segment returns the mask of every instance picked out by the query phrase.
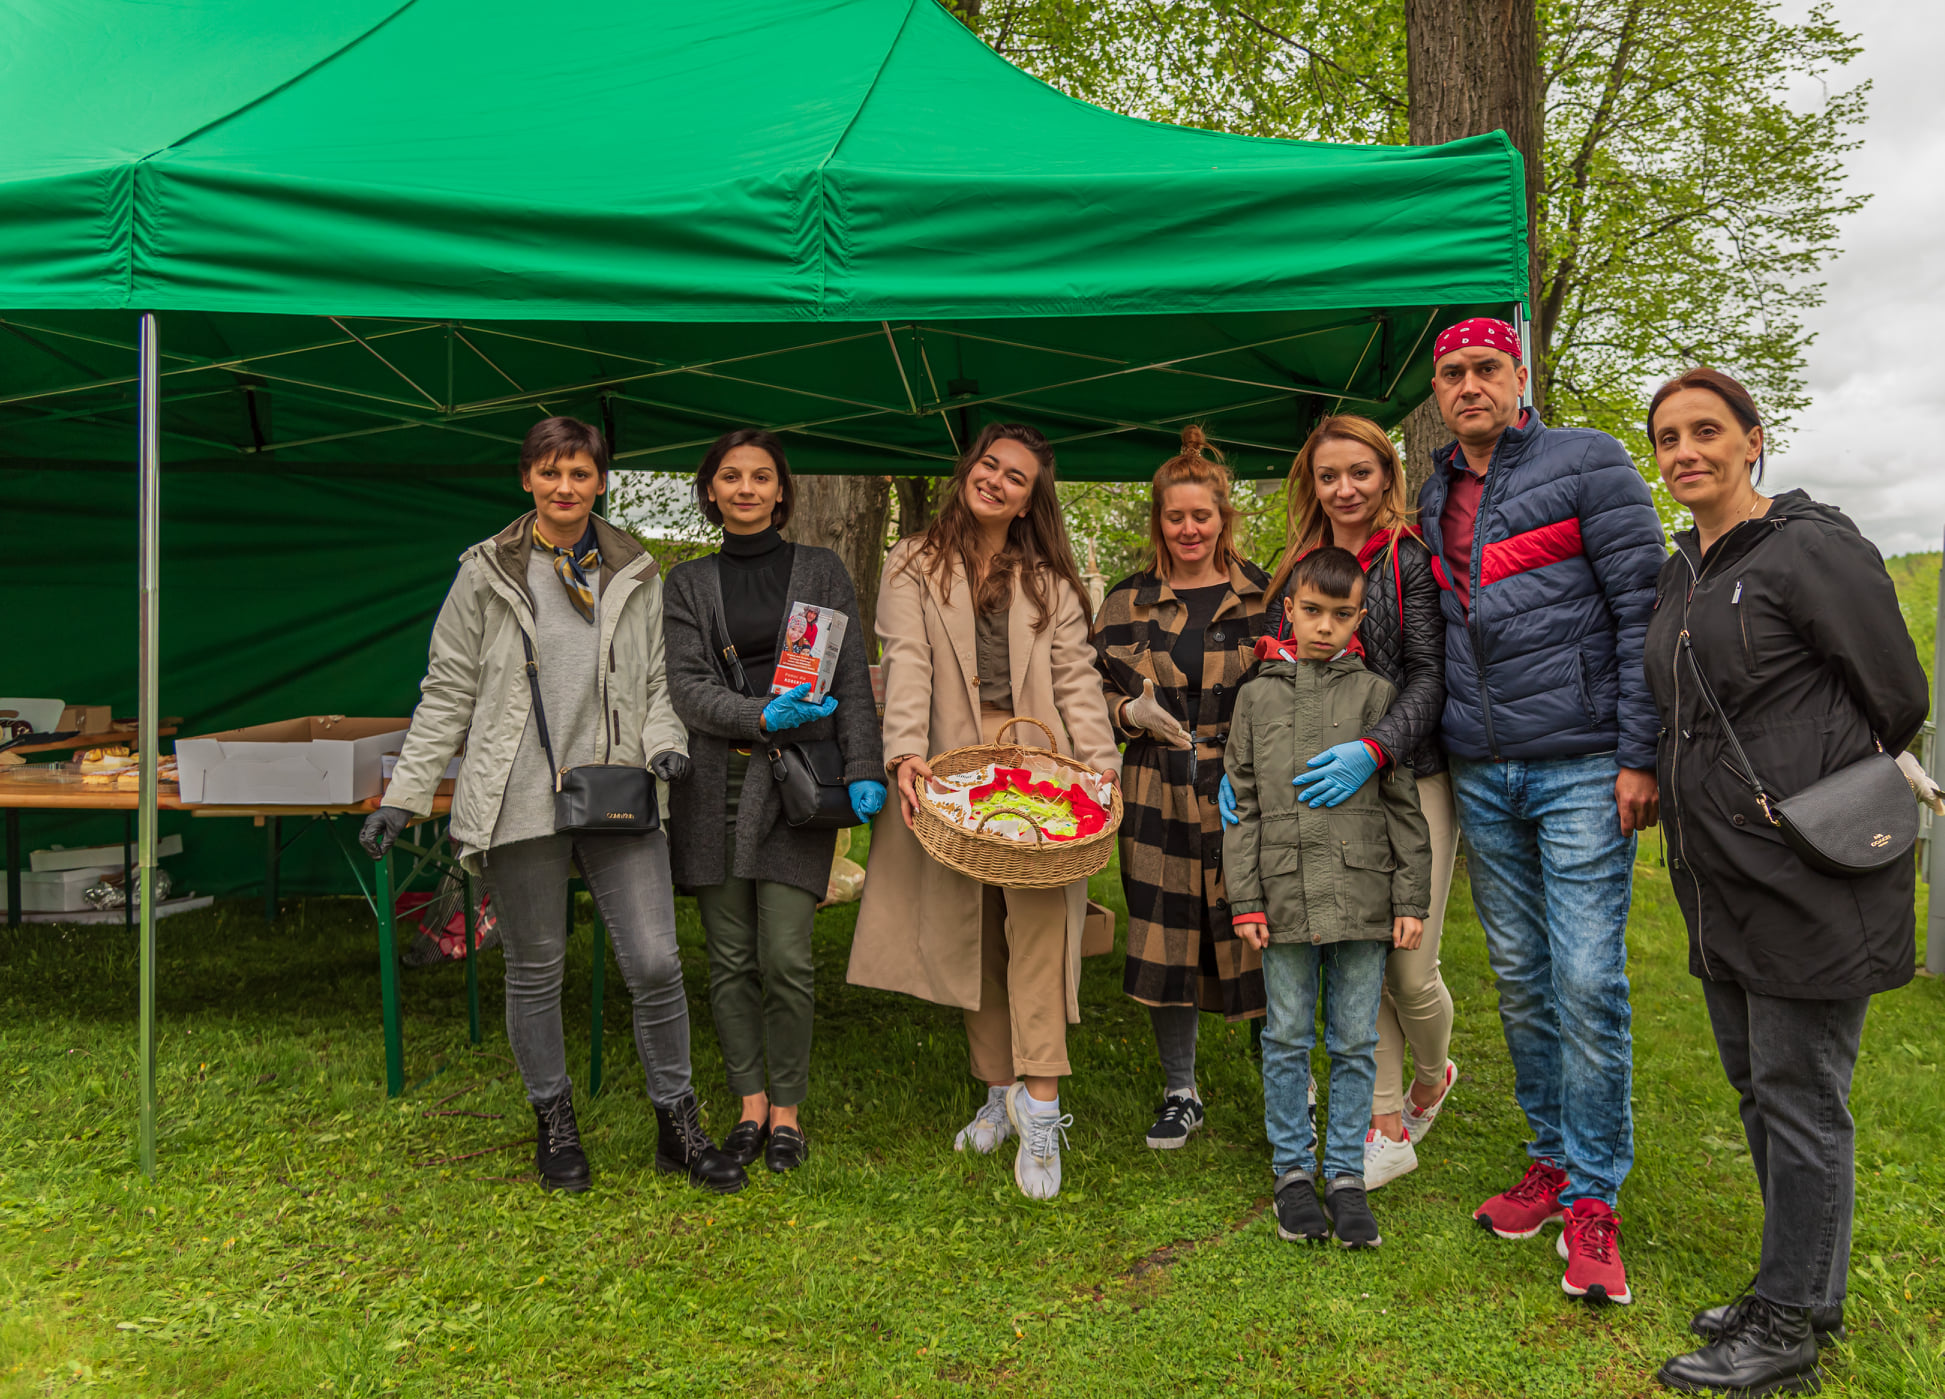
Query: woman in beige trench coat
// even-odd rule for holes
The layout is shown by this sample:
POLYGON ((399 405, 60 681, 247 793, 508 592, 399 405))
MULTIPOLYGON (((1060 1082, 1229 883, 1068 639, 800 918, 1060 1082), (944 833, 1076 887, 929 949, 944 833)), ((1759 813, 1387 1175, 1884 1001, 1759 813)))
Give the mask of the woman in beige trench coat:
POLYGON ((1054 453, 1037 429, 994 423, 982 432, 956 466, 940 513, 924 534, 899 542, 886 560, 877 611, 885 690, 884 752, 899 795, 874 822, 868 874, 848 971, 849 981, 959 1007, 965 1014, 972 1071, 989 1086, 987 1101, 955 1140, 955 1148, 990 1152, 1009 1136, 1019 1136, 1015 1181, 1030 1198, 1051 1198, 1060 1189, 1060 1143, 1072 1117, 1059 1109, 1058 1080, 1069 1073, 1065 1026, 1079 1019, 1077 990, 1087 882, 1049 890, 998 889, 941 866, 926 853, 909 827, 917 783, 933 779, 926 758, 950 749, 995 740, 1001 724, 1018 713, 1047 723, 1060 750, 1118 778, 1120 759, 1094 662, 1087 607, 1054 492, 1054 453))

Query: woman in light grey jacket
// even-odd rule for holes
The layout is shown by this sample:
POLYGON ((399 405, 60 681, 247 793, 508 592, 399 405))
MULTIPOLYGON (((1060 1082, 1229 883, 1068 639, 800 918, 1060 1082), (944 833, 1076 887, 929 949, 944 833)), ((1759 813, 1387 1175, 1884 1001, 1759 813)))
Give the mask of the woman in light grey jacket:
POLYGON ((794 829, 786 822, 766 758, 767 741, 836 740, 855 815, 862 824, 885 800, 881 741, 853 582, 834 551, 785 541, 779 531, 788 520, 795 493, 782 443, 767 431, 741 428, 722 435, 706 455, 696 475, 697 505, 725 532, 721 552, 672 568, 665 601, 670 688, 676 710, 690 731, 695 775, 673 793, 673 866, 676 883, 696 895, 708 943, 711 1005, 731 1090, 742 1099, 741 1116, 722 1147, 741 1166, 761 1155, 772 1172, 792 1170, 809 1155, 798 1112, 808 1094, 813 1012, 812 934, 815 912, 828 887, 835 837, 831 830, 794 829), (829 694, 817 706, 805 702, 802 685, 772 696, 773 671, 787 644, 786 621, 795 602, 848 620, 829 694), (733 644, 748 689, 735 686, 722 651, 733 644))
POLYGON ((507 1031, 537 1122, 536 1167, 544 1189, 588 1189, 591 1176, 574 1117, 559 1010, 566 943, 566 889, 577 865, 607 928, 632 998, 636 1044, 659 1125, 656 1166, 724 1194, 743 1188, 747 1174, 708 1140, 690 1080, 688 1012, 677 951, 667 838, 661 833, 554 832, 554 780, 533 713, 527 654, 530 643, 554 758, 561 767, 593 762, 648 766, 663 784, 683 781, 690 768, 684 732, 669 702, 663 659, 661 585, 653 558, 633 539, 591 513, 607 483, 608 447, 597 428, 560 416, 537 423, 521 446, 521 481, 536 506, 500 534, 467 550, 433 631, 423 691, 383 806, 367 820, 360 841, 376 859, 414 816, 429 815, 439 780, 462 740, 466 748, 452 804, 451 835, 468 864, 483 870, 497 913, 505 952, 507 1031))

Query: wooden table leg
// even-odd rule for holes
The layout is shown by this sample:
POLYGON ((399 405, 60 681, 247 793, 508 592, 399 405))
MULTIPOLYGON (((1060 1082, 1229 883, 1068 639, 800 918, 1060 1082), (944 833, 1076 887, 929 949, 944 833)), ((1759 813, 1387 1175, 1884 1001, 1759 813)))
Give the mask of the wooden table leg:
POLYGON ((266 923, 275 924, 278 914, 279 880, 281 848, 281 817, 272 816, 265 818, 267 863, 266 862, 264 916, 266 923))
POLYGON ((382 1012, 388 1096, 395 1097, 402 1095, 404 1084, 402 1036, 397 980, 397 958, 395 948, 394 907, 391 869, 388 852, 374 861, 374 901, 378 924, 382 1012))
POLYGON ((476 934, 476 912, 471 875, 462 869, 461 878, 464 913, 464 953, 470 1044, 477 1045, 481 1044, 480 1012, 476 962, 474 945, 476 934))
POLYGON ((20 926, 22 909, 22 892, 19 814, 18 808, 9 807, 5 814, 5 836, 7 867, 6 884, 7 900, 7 927, 12 928, 20 926))

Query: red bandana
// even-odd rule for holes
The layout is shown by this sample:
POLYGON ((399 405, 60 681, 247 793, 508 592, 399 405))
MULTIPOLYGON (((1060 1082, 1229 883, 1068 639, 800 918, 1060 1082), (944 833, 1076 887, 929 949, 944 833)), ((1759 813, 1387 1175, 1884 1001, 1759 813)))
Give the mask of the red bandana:
POLYGON ((1499 350, 1509 355, 1516 363, 1523 360, 1518 333, 1513 326, 1504 321, 1490 318, 1474 318, 1448 327, 1435 339, 1434 362, 1454 350, 1470 347, 1481 347, 1499 350))

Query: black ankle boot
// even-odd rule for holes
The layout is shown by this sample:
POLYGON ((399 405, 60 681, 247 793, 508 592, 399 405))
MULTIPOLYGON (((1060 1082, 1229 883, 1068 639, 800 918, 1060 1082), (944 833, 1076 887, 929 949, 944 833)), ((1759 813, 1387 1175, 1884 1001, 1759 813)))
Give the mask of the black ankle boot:
POLYGON ((1741 1301, 1732 1320, 1709 1344, 1699 1350, 1669 1359, 1656 1374, 1662 1385, 1680 1392, 1728 1391, 1749 1396, 1819 1392, 1822 1383, 1817 1368, 1818 1350, 1809 1309, 1779 1307, 1752 1293, 1741 1301))
POLYGON ((692 1091, 671 1108, 656 1107, 658 1138, 655 1162, 657 1170, 667 1173, 686 1173, 691 1182, 721 1194, 737 1193, 748 1184, 748 1178, 742 1166, 717 1148, 702 1127, 698 1102, 692 1091))
POLYGON ((551 1100, 534 1105, 536 1120, 536 1145, 535 1164, 543 1190, 586 1191, 592 1182, 589 1165, 580 1141, 570 1090, 551 1100))
MULTIPOLYGON (((1752 1294, 1748 1288, 1729 1303, 1706 1309, 1692 1319, 1690 1331, 1705 1341, 1713 1341, 1731 1325, 1752 1294)), ((1841 1302, 1831 1306, 1815 1307, 1810 1310, 1811 1327, 1819 1348, 1848 1339, 1843 1322, 1843 1307, 1841 1302)))

